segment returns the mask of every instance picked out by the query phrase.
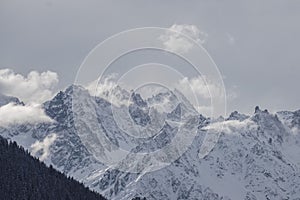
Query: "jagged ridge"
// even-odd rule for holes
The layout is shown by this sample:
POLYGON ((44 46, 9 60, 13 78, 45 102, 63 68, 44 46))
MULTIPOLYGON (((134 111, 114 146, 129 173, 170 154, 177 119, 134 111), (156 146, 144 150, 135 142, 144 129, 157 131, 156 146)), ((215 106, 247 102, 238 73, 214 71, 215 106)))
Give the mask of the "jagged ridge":
MULTIPOLYGON (((113 120, 110 102, 102 98, 91 97, 86 90, 77 86, 73 86, 60 93, 50 101, 44 104, 46 113, 57 122, 53 124, 42 124, 34 126, 27 125, 26 131, 19 127, 13 127, 9 130, 2 129, 1 134, 13 140, 19 140, 18 136, 26 134, 34 140, 42 140, 49 134, 54 132, 59 136, 50 148, 50 155, 48 161, 56 168, 72 176, 111 199, 129 199, 137 196, 149 199, 245 199, 249 200, 262 199, 295 199, 300 196, 299 187, 300 178, 299 169, 300 159, 296 156, 300 154, 299 140, 300 111, 292 112, 280 112, 273 114, 266 111, 262 111, 257 107, 254 114, 250 116, 234 112, 222 123, 199 115, 198 133, 189 149, 177 160, 170 165, 160 170, 145 174, 128 173, 108 168, 92 156, 78 135, 78 131, 84 131, 97 134, 97 131, 102 131, 116 145, 137 150, 156 150, 169 143, 174 135, 170 124, 163 126, 161 130, 162 136, 157 142, 147 142, 142 139, 137 139, 126 136, 113 120), (201 145, 208 130, 212 131, 222 124, 224 128, 221 135, 212 152, 202 159, 197 156, 201 145), (80 111, 85 117, 93 108, 97 111, 92 119, 81 122, 80 127, 76 127, 74 123, 74 114, 72 108, 74 94, 81 97, 80 111)), ((149 106, 156 105, 163 96, 172 100, 165 106, 172 109, 166 112, 152 112, 158 117, 164 117, 177 122, 180 116, 196 112, 183 96, 176 100, 173 95, 169 94, 160 94, 148 100, 136 99, 136 105, 132 105, 133 116, 137 124, 144 125, 149 123, 150 110, 149 106), (139 115, 142 108, 145 112, 139 115)), ((119 109, 128 109, 125 105, 119 109)), ((101 152, 103 147, 99 146, 101 152)))

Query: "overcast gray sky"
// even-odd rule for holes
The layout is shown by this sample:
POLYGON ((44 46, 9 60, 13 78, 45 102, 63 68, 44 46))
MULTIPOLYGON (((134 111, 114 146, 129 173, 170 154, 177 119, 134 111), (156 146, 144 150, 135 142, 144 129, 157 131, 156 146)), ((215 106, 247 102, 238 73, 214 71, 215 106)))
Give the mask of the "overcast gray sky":
POLYGON ((114 34, 128 29, 147 26, 170 27, 175 24, 187 24, 194 25, 207 34, 204 46, 219 68, 224 78, 226 89, 235 93, 236 97, 228 102, 228 111, 238 110, 247 113, 252 113, 255 105, 259 105, 272 111, 277 110, 293 110, 300 109, 300 94, 299 90, 300 58, 299 53, 300 37, 300 1, 295 0, 245 1, 221 1, 217 0, 205 1, 184 1, 168 0, 162 1, 156 0, 148 1, 144 0, 126 1, 104 1, 88 0, 84 1, 50 0, 45 1, 33 0, 22 1, 10 0, 0 0, 0 68, 9 68, 20 74, 27 75, 31 70, 44 71, 49 70, 59 73, 59 88, 65 87, 73 82, 78 68, 87 54, 99 43, 114 34))

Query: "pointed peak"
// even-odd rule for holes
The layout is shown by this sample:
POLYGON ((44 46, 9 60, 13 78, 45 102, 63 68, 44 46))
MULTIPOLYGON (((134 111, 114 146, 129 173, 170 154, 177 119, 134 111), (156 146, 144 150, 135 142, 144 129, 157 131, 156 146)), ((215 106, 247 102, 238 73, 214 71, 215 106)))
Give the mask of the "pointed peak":
POLYGON ((134 93, 131 94, 131 98, 134 103, 138 106, 145 107, 147 106, 147 102, 143 100, 143 99, 139 93, 132 92, 134 93))
POLYGON ((65 93, 67 94, 71 94, 76 91, 82 91, 87 90, 85 88, 79 85, 71 84, 73 85, 71 85, 65 89, 65 93))
POLYGON ((262 111, 259 107, 260 106, 256 106, 255 109, 255 110, 254 114, 261 113, 269 114, 268 110, 266 109, 262 111))
POLYGON ((182 92, 175 88, 172 93, 173 94, 174 94, 179 101, 183 103, 181 104, 184 104, 186 107, 187 108, 191 111, 195 113, 195 114, 198 113, 198 112, 194 106, 186 97, 182 92))
POLYGON ((180 121, 181 119, 182 112, 181 108, 181 104, 180 102, 172 112, 167 114, 167 117, 172 120, 176 121, 180 121))
POLYGON ((73 85, 68 86, 65 90, 61 91, 60 91, 51 99, 45 102, 44 101, 44 105, 48 105, 50 102, 59 101, 60 101, 64 99, 69 99, 67 98, 73 99, 74 96, 81 96, 82 94, 86 96, 87 95, 89 95, 88 91, 83 87, 82 86, 71 84, 73 85))
POLYGON ((266 113, 269 113, 267 109, 266 109, 262 112, 266 113))
POLYGON ((201 123, 207 120, 209 118, 207 118, 201 114, 199 114, 199 122, 201 123))
POLYGON ((246 115, 238 112, 239 111, 233 111, 226 120, 237 120, 242 121, 248 118, 250 117, 246 115))
POLYGON ((255 108, 255 112, 253 113, 257 113, 261 112, 260 108, 258 107, 260 106, 256 106, 255 108))

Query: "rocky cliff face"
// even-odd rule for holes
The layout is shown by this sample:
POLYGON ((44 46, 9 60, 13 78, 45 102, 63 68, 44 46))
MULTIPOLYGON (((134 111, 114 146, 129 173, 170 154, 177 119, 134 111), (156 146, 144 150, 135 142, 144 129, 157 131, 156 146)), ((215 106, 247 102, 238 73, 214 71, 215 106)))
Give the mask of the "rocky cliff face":
MULTIPOLYGON (((27 124, 5 128, 0 128, 0 135, 15 141, 32 151, 32 145, 37 141, 44 144, 51 135, 55 134, 55 140, 51 140, 51 144, 42 146, 36 153, 38 157, 47 151, 48 155, 45 162, 83 182, 92 189, 96 190, 110 199, 130 199, 137 196, 149 199, 205 199, 209 200, 226 199, 238 200, 283 199, 300 199, 300 174, 299 170, 300 164, 300 111, 290 112, 286 111, 273 114, 256 108, 254 114, 250 116, 234 112, 224 121, 212 120, 197 113, 190 103, 177 91, 160 93, 148 99, 143 99, 138 93, 130 97, 129 105, 116 106, 101 98, 92 96, 84 89, 78 86, 71 86, 63 92, 59 92, 52 100, 44 103, 45 112, 56 122, 31 125, 27 124), (107 161, 111 160, 105 152, 109 150, 113 153, 116 148, 126 149, 131 154, 125 158, 134 161, 136 152, 151 152, 159 150, 171 143, 180 131, 178 124, 184 122, 185 132, 197 130, 196 136, 183 154, 168 165, 156 171, 147 170, 140 173, 124 172, 102 163, 101 159, 107 161), (213 133, 223 127, 219 140, 210 153, 203 158, 198 157, 205 135, 213 133), (147 133, 146 137, 135 137, 141 130, 147 133), (109 141, 99 143, 98 138, 104 135, 109 141), (193 126, 188 126, 187 121, 193 120, 193 126), (121 118, 116 122, 115 117, 121 118)), ((3 104, 8 103, 7 98, 1 97, 3 104)), ((176 152, 167 152, 171 155, 176 152)), ((11 101, 17 101, 14 97, 11 101)))

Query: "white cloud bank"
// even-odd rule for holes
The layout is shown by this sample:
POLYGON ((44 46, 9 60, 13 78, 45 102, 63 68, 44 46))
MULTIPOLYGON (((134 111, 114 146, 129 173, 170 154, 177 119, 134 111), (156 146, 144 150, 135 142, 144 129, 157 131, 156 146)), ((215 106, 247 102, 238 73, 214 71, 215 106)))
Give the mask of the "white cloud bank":
MULTIPOLYGON (((194 92, 194 94, 201 98, 209 99, 213 96, 214 97, 219 97, 217 96, 223 97, 224 93, 222 88, 224 88, 222 86, 215 83, 211 80, 210 79, 205 77, 206 76, 199 76, 197 77, 190 78, 186 77, 182 78, 184 79, 179 80, 179 82, 176 87, 182 91, 186 92, 187 91, 194 92)), ((193 94, 185 94, 188 96, 189 96, 193 94)))
POLYGON ((207 41, 208 34, 202 31, 200 31, 198 27, 194 25, 183 24, 183 25, 174 24, 168 29, 171 31, 167 31, 164 35, 161 35, 159 39, 163 42, 164 47, 168 50, 181 53, 186 53, 191 49, 192 49, 195 44, 190 40, 183 36, 184 35, 188 36, 198 43, 203 44, 207 41), (182 33, 183 35, 179 34, 182 33), (178 33, 175 32, 180 32, 178 33))
MULTIPOLYGON (((238 96, 234 88, 226 91, 224 90, 224 86, 210 78, 206 76, 202 75, 203 76, 191 77, 192 78, 185 77, 181 79, 176 83, 175 88, 179 90, 194 106, 200 113, 208 116, 210 115, 213 108, 212 109, 211 100, 213 99, 218 101, 218 100, 222 101, 225 97, 227 101, 231 101, 234 100, 238 96)), ((223 114, 222 112, 221 115, 223 114)))
POLYGON ((53 91, 58 82, 58 77, 57 73, 49 71, 44 72, 40 73, 36 71, 31 71, 26 77, 20 74, 15 73, 12 69, 0 69, 0 93, 10 96, 18 97, 22 101, 26 103, 31 102, 37 103, 41 103, 47 100, 53 96, 53 91))
POLYGON ((57 135, 54 133, 53 133, 49 135, 42 141, 37 141, 33 144, 31 145, 32 153, 32 154, 36 156, 38 152, 41 152, 41 155, 39 156, 40 160, 44 161, 49 155, 50 151, 50 147, 54 142, 57 138, 57 135))
POLYGON ((2 127, 6 127, 12 125, 16 125, 25 124, 29 123, 30 124, 45 122, 53 122, 53 120, 45 114, 44 110, 39 106, 41 105, 24 105, 26 106, 21 105, 17 105, 13 103, 10 103, 0 107, 0 126, 2 127))
POLYGON ((219 99, 224 98, 225 93, 224 95, 223 86, 219 85, 212 80, 204 76, 198 76, 193 78, 183 77, 185 78, 179 80, 177 84, 176 83, 175 88, 182 92, 187 99, 191 102, 198 111, 198 112, 207 116, 211 114, 212 109, 211 100, 212 98, 219 99))

